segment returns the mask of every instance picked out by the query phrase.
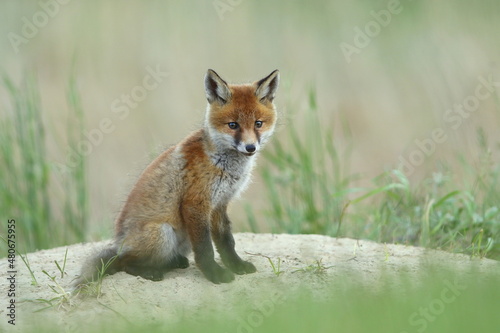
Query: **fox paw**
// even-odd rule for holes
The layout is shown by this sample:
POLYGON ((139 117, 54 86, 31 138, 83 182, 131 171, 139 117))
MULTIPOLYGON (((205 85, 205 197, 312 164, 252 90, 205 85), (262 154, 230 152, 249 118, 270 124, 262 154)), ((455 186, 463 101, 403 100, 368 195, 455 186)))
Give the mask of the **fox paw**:
POLYGON ((215 284, 226 283, 230 282, 234 280, 234 274, 230 271, 219 266, 220 265, 214 265, 208 269, 203 270, 203 272, 206 278, 215 284))
POLYGON ((135 275, 140 276, 145 279, 147 279, 153 281, 159 281, 163 280, 164 275, 165 271, 163 270, 162 270, 149 269, 138 272, 136 273, 138 274, 132 274, 135 275))
POLYGON ((182 256, 178 258, 178 268, 184 269, 189 267, 189 262, 187 258, 182 256))
POLYGON ((185 257, 181 255, 177 255, 179 256, 176 256, 168 266, 168 267, 173 269, 178 268, 184 269, 185 268, 189 267, 189 260, 185 257))
POLYGON ((230 263, 228 266, 231 271, 239 275, 248 274, 253 273, 257 271, 256 267, 250 262, 241 260, 242 261, 239 261, 234 263, 230 263))

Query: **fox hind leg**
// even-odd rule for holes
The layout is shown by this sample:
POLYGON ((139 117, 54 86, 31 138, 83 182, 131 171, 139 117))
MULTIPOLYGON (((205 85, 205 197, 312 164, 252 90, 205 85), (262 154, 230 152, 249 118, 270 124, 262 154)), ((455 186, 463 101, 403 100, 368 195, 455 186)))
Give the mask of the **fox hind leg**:
POLYGON ((185 268, 189 267, 189 262, 187 258, 181 255, 176 255, 170 259, 166 260, 161 260, 161 262, 142 262, 139 260, 135 260, 124 266, 124 271, 131 275, 138 276, 154 281, 158 281, 162 280, 165 274, 170 271, 174 269, 181 268, 185 268))
POLYGON ((172 251, 173 255, 167 258, 167 266, 173 269, 178 268, 184 269, 189 267, 189 261, 186 256, 191 250, 191 244, 188 238, 188 236, 185 232, 173 230, 174 229, 169 226, 165 227, 165 232, 171 235, 172 231, 175 235, 175 247, 172 251), (172 230, 168 230, 171 228, 172 230))
MULTIPOLYGON (((171 225, 165 223, 160 225, 155 225, 144 230, 146 236, 149 241, 149 247, 140 246, 136 247, 141 249, 148 248, 148 252, 133 253, 133 250, 125 254, 121 259, 123 270, 129 274, 154 281, 162 280, 164 276, 167 272, 177 268, 185 268, 189 267, 189 262, 185 255, 189 252, 190 246, 187 237, 176 231, 171 225)), ((144 242, 138 241, 137 244, 144 244, 144 242)))

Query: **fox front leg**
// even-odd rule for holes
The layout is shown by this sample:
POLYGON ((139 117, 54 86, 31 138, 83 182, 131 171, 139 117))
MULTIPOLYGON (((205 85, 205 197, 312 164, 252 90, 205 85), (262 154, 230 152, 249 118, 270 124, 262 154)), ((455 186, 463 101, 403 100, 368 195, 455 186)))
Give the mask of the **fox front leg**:
POLYGON ((211 217, 211 226, 212 236, 217 249, 225 266, 229 268, 233 272, 237 274, 247 274, 256 272, 255 266, 250 262, 242 260, 236 252, 235 249, 235 242, 231 230, 231 223, 227 215, 226 208, 225 206, 213 211, 211 217))
POLYGON ((196 264, 207 279, 216 284, 229 282, 234 280, 234 274, 230 271, 217 264, 214 259, 214 252, 211 240, 209 226, 207 220, 208 213, 206 216, 200 211, 200 207, 187 207, 183 206, 183 217, 185 221, 189 237, 191 242, 196 264))

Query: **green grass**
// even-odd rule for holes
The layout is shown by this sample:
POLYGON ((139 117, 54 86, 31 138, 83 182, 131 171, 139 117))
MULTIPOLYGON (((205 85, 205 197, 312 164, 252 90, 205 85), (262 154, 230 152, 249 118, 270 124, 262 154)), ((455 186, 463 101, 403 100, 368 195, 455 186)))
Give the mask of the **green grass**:
MULTIPOLYGON (((452 169, 443 163, 426 179, 419 183, 414 182, 398 169, 390 170, 371 180, 372 187, 360 188, 355 185, 361 175, 351 174, 349 166, 351 140, 348 129, 344 130, 346 148, 342 149, 333 142, 333 129, 322 126, 319 120, 315 92, 310 91, 308 110, 303 110, 307 120, 299 129, 293 123, 285 124, 287 128, 286 148, 281 141, 274 141, 264 154, 264 163, 260 170, 267 192, 266 218, 271 221, 271 230, 276 233, 314 233, 340 237, 350 237, 374 240, 380 242, 401 243, 442 249, 469 254, 473 256, 500 259, 500 190, 499 186, 500 168, 492 159, 492 146, 481 128, 477 130, 478 161, 469 161, 461 157, 459 174, 467 174, 459 184, 452 169)), ((248 225, 252 231, 259 232, 252 208, 247 207, 248 225)))
MULTIPOLYGON (((4 75, 3 87, 10 98, 5 115, 0 121, 0 150, 2 157, 0 161, 0 209, 5 218, 16 219, 16 247, 22 252, 68 244, 84 240, 88 214, 85 166, 84 156, 72 167, 61 167, 52 162, 47 151, 47 130, 45 114, 43 110, 36 81, 33 77, 29 77, 18 85, 4 75), (63 188, 62 192, 55 189, 59 186, 63 188)), ((81 129, 83 125, 83 114, 73 78, 68 85, 68 105, 71 115, 77 121, 68 123, 69 146, 74 147, 81 138, 81 129)))
MULTIPOLYGON (((315 91, 311 90, 309 96, 309 108, 306 123, 299 126, 289 123, 285 124, 288 136, 287 147, 277 140, 263 153, 267 162, 265 167, 261 168, 261 174, 265 183, 269 205, 268 214, 273 222, 273 232, 302 233, 309 233, 333 235, 337 233, 343 214, 345 206, 343 194, 350 191, 349 187, 351 183, 357 176, 348 174, 349 164, 349 148, 341 152, 333 145, 333 130, 324 129, 319 122, 315 91)), ((259 231, 251 214, 251 210, 247 209, 249 216, 249 221, 252 231, 259 231)))
MULTIPOLYGON (((269 206, 265 209, 267 216, 272 222, 272 232, 311 233, 371 239, 381 242, 412 244, 466 253, 478 257, 500 258, 500 212, 499 167, 492 161, 491 144, 483 130, 479 129, 477 133, 479 167, 460 157, 460 166, 467 176, 463 182, 457 184, 449 167, 443 165, 420 184, 415 184, 400 170, 391 170, 373 179, 371 188, 359 188, 354 185, 361 175, 350 174, 351 140, 348 127, 344 126, 345 148, 341 149, 333 141, 334 131, 321 125, 315 92, 310 90, 306 122, 300 125, 286 124, 287 145, 277 140, 265 151, 265 162, 260 170, 266 186, 269 206)), ((85 239, 88 217, 87 182, 84 156, 78 159, 76 165, 57 167, 48 156, 46 145, 47 129, 35 79, 29 77, 18 87, 8 78, 4 76, 4 87, 11 97, 10 110, 0 123, 0 148, 4 157, 1 162, 0 206, 5 215, 17 219, 18 248, 27 251, 67 244, 85 239), (64 189, 59 195, 54 189, 56 183, 64 189)), ((67 95, 69 110, 75 120, 66 124, 69 149, 77 149, 84 123, 82 108, 74 77, 70 77, 67 95)), ((252 231, 259 232, 253 210, 247 205, 248 221, 252 231)))

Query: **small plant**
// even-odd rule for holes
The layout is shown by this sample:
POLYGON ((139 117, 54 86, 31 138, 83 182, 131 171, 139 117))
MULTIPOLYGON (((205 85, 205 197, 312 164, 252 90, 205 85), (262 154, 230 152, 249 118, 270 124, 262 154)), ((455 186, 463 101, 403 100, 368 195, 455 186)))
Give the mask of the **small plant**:
POLYGON ((280 267, 281 265, 281 261, 282 261, 280 257, 277 258, 277 261, 275 265, 274 263, 270 257, 266 257, 268 260, 273 270, 273 273, 278 277, 285 272, 280 270, 282 269, 280 267))
MULTIPOLYGON (((38 285, 38 281, 37 281, 33 271, 32 270, 30 266, 30 265, 27 254, 26 254, 23 256, 17 249, 15 250, 17 254, 21 259, 27 268, 30 273, 32 280, 31 285, 38 285)), ((2 236, 0 234, 0 239, 1 239, 7 244, 8 244, 7 240, 2 236)))
POLYGON ((37 302, 43 303, 47 305, 47 306, 43 308, 36 311, 38 312, 57 306, 58 309, 65 308, 69 305, 71 307, 71 297, 72 297, 71 293, 66 291, 58 282, 56 276, 51 276, 47 271, 43 270, 41 271, 51 280, 54 285, 49 285, 49 287, 53 292, 56 296, 50 299, 36 299, 37 302))
POLYGON ((246 253, 250 255, 263 257, 267 259, 271 266, 273 271, 274 275, 278 277, 282 274, 283 274, 286 272, 281 270, 281 265, 282 259, 279 257, 277 258, 276 263, 268 256, 260 254, 254 254, 246 252, 246 253))
POLYGON ((362 246, 359 244, 359 240, 356 240, 356 243, 354 243, 353 250, 353 257, 356 258, 357 254, 357 250, 362 246))
POLYGON ((61 278, 63 278, 65 273, 65 269, 66 263, 67 258, 68 248, 66 248, 65 254, 63 262, 63 266, 61 267, 57 261, 55 259, 54 262, 56 266, 60 272, 61 274, 61 278))
POLYGON ((471 253, 471 257, 484 258, 493 247, 494 243, 493 239, 490 237, 488 237, 485 244, 483 244, 484 231, 482 228, 474 237, 472 241, 471 245, 468 249, 471 253))
POLYGON ((30 265, 27 253, 24 257, 22 254, 20 254, 16 249, 16 251, 29 271, 32 279, 31 285, 38 285, 38 282, 30 266, 30 265))
POLYGON ((384 261, 388 261, 389 257, 390 257, 390 253, 387 247, 387 245, 388 244, 384 243, 384 261))
MULTIPOLYGON (((40 298, 33 301, 39 303, 45 304, 46 306, 36 311, 37 312, 43 311, 50 308, 55 307, 59 309, 63 308, 65 309, 72 306, 72 301, 71 303, 72 296, 71 292, 66 291, 64 287, 58 282, 56 275, 49 274, 46 270, 42 270, 42 273, 47 276, 50 280, 52 284, 47 285, 55 295, 54 298, 46 299, 40 298)), ((65 269, 67 258, 68 249, 66 249, 64 258, 62 266, 55 260, 54 262, 56 266, 60 273, 60 277, 64 278, 65 273, 65 269)), ((29 266, 29 262, 25 261, 25 263, 30 271, 33 279, 35 279, 32 271, 29 266)))
POLYGON ((315 260, 314 263, 313 263, 302 268, 297 269, 292 272, 293 273, 300 272, 304 273, 319 274, 317 275, 325 274, 327 269, 328 269, 334 266, 326 266, 322 263, 322 259, 318 259, 320 260, 315 260))

